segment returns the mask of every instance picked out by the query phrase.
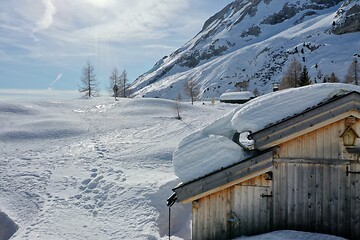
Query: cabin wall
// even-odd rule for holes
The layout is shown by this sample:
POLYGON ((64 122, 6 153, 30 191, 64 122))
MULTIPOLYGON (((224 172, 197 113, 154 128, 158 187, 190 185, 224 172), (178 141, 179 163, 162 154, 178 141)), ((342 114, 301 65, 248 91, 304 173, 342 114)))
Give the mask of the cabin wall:
MULTIPOLYGON (((280 229, 289 229, 327 233, 341 236, 351 239, 360 239, 360 163, 356 154, 350 154, 343 145, 342 134, 346 129, 345 120, 341 120, 281 144, 274 154, 272 178, 268 180, 268 175, 264 174, 194 201, 193 202, 193 220, 192 225, 193 239, 229 239, 245 235, 253 235, 280 229)), ((358 118, 352 127, 360 135, 360 122, 358 118)), ((356 146, 360 147, 360 142, 358 138, 356 146)))
POLYGON ((257 177, 243 182, 242 183, 210 195, 193 202, 192 239, 227 239, 243 235, 252 235, 261 232, 266 232, 270 230, 271 206, 272 206, 271 197, 271 181, 265 179, 265 175, 261 175, 257 177))
MULTIPOLYGON (((279 157, 284 158, 308 158, 331 159, 349 159, 356 160, 357 156, 353 154, 349 154, 344 146, 342 137, 340 137, 345 130, 346 130, 345 119, 344 119, 309 133, 303 135, 299 137, 286 142, 279 145, 280 149, 280 153, 279 157)), ((359 119, 357 119, 356 123, 353 127, 355 131, 359 134, 360 132, 360 126, 359 119)), ((357 144, 359 147, 359 140, 357 140, 357 144)))
MULTIPOLYGON (((273 183, 274 203, 273 207, 274 217, 273 225, 274 229, 292 229, 296 230, 327 233, 354 239, 360 239, 360 185, 360 174, 351 174, 347 171, 360 172, 360 166, 357 155, 348 153, 343 143, 343 139, 340 137, 347 127, 344 119, 279 145, 278 158, 274 160, 273 183)), ((359 133, 359 120, 352 126, 355 131, 359 133)), ((356 145, 359 146, 359 140, 356 145)))
POLYGON ((346 174, 347 163, 314 162, 310 163, 299 162, 294 160, 290 161, 286 161, 279 159, 274 165, 274 229, 289 229, 313 232, 322 232, 347 237, 350 231, 350 205, 348 200, 350 195, 349 184, 350 179, 346 174))

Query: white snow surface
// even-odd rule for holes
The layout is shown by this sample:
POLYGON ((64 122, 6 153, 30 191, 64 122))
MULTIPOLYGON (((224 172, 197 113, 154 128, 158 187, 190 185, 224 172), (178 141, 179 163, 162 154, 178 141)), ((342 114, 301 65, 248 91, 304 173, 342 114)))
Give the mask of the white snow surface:
MULTIPOLYGON (((116 101, 109 97, 103 97, 91 99, 46 99, 42 97, 34 100, 5 97, 0 99, 0 212, 4 212, 19 225, 19 229, 11 239, 62 239, 167 239, 168 227, 168 211, 165 200, 172 194, 171 188, 179 183, 174 173, 171 159, 172 153, 182 138, 231 110, 235 107, 219 103, 212 107, 210 103, 193 105, 181 102, 180 114, 183 121, 176 120, 175 102, 161 99, 120 99, 116 101)), ((177 204, 172 209, 172 230, 173 239, 190 239, 191 233, 190 227, 191 211, 190 206, 177 204)))
MULTIPOLYGON (((336 83, 328 83, 326 84, 316 84, 304 87, 288 89, 264 95, 249 101, 207 127, 191 134, 181 141, 173 156, 173 162, 176 174, 182 182, 189 182, 221 169, 242 161, 251 156, 248 152, 243 149, 232 140, 234 133, 256 132, 271 124, 276 123, 288 117, 294 116, 335 96, 354 91, 360 92, 360 87, 355 85, 336 83)), ((253 142, 239 139, 247 145, 251 145, 253 142)))
MULTIPOLYGON (((216 121, 225 129, 209 124, 215 119, 233 110, 235 105, 216 103, 214 107, 209 103, 192 106, 188 103, 181 103, 182 121, 176 120, 175 102, 157 99, 121 99, 115 102, 112 98, 74 99, 57 97, 52 99, 49 94, 48 100, 43 97, 35 100, 4 97, 0 99, 0 212, 4 212, 20 226, 12 240, 25 239, 63 240, 120 239, 168 239, 168 210, 165 205, 167 197, 172 194, 171 188, 180 183, 174 173, 171 155, 181 139, 190 133, 205 126, 203 135, 213 131, 213 135, 206 138, 213 142, 221 144, 227 134, 226 130, 233 131, 230 122, 233 112, 216 121)), ((172 207, 171 228, 171 239, 191 239, 191 205, 176 204, 172 207)), ((272 236, 276 239, 339 239, 341 238, 325 238, 322 234, 281 231, 249 239, 269 239, 263 236, 272 236), (306 236, 306 238, 294 238, 294 236, 306 236)), ((238 152, 231 146, 230 151, 238 152)))

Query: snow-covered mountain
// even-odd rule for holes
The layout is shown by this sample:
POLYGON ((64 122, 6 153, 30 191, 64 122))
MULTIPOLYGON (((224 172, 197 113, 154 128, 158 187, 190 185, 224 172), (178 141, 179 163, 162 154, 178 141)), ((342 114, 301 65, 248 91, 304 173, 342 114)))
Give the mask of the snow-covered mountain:
POLYGON ((157 62, 153 68, 138 78, 131 87, 135 96, 174 98, 180 94, 184 97, 184 85, 189 79, 193 79, 200 90, 200 98, 217 97, 224 92, 236 89, 235 84, 244 81, 248 82, 249 90, 257 89, 261 93, 272 91, 272 84, 280 81, 290 62, 295 58, 308 68, 313 81, 321 81, 324 76, 334 73, 342 80, 353 58, 360 57, 360 0, 236 0, 206 21, 202 29, 195 37, 173 53, 157 62))

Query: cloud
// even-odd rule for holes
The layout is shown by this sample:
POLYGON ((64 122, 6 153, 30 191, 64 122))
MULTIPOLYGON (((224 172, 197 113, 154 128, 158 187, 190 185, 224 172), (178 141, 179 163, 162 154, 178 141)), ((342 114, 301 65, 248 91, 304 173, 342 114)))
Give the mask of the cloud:
MULTIPOLYGON (((66 71, 66 77, 73 76, 77 77, 77 71, 87 59, 94 61, 99 70, 110 68, 116 65, 122 68, 133 69, 130 73, 139 75, 149 69, 137 70, 142 67, 147 68, 163 56, 168 55, 174 50, 180 47, 200 30, 203 23, 210 15, 208 9, 209 1, 218 2, 214 0, 183 0, 179 1, 169 0, 47 0, 36 1, 30 0, 7 1, 0 0, 0 62, 15 66, 22 64, 32 71, 43 67, 49 69, 50 76, 57 76, 51 83, 50 87, 59 81, 66 82, 58 71, 66 71)), ((43 82, 45 87, 49 86, 49 76, 44 76, 43 82)))
POLYGON ((54 15, 55 15, 57 10, 51 0, 43 0, 43 2, 45 9, 44 13, 40 19, 36 22, 36 26, 33 32, 37 32, 48 29, 52 24, 53 23, 54 15))
POLYGON ((176 1, 170 0, 158 0, 136 1, 120 0, 116 1, 110 0, 81 0, 81 1, 69 3, 65 6, 67 15, 61 13, 62 24, 73 27, 71 34, 72 38, 88 40, 93 40, 99 42, 128 42, 126 41, 138 42, 152 40, 156 40, 168 37, 167 29, 175 28, 182 26, 185 18, 182 18, 183 13, 190 7, 189 0, 176 1), (74 6, 82 12, 73 12, 74 6), (73 22, 68 22, 70 20, 73 22))

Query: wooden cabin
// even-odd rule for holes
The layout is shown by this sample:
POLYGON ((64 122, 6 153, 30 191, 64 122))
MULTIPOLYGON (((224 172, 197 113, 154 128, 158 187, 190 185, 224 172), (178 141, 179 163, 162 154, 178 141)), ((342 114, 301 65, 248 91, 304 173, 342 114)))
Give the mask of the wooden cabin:
POLYGON ((254 235, 272 231, 286 229, 330 234, 352 239, 360 239, 360 142, 359 138, 360 130, 360 93, 353 92, 329 101, 249 135, 255 142, 255 155, 251 158, 203 177, 194 181, 183 184, 173 189, 179 202, 186 203, 192 202, 192 239, 229 239, 245 235, 254 235))

